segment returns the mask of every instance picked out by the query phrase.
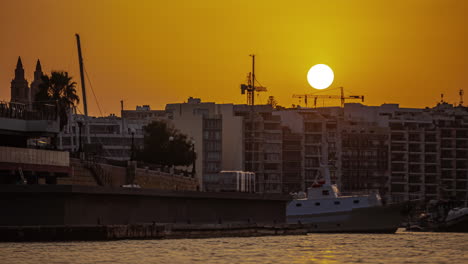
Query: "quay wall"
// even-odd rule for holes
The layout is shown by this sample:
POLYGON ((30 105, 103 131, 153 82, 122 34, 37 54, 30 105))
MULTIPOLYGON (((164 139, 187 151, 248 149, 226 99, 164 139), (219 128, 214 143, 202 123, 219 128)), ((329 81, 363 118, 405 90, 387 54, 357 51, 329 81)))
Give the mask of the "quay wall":
POLYGON ((192 238, 235 237, 250 237, 282 235, 307 235, 307 230, 301 226, 297 225, 284 225, 286 224, 274 225, 244 224, 216 224, 198 225, 176 224, 139 224, 137 225, 83 226, 35 226, 13 227, 0 227, 0 242, 63 241, 71 241, 75 240, 88 241, 131 239, 169 239, 192 238))
POLYGON ((31 226, 64 225, 123 225, 143 223, 180 223, 197 224, 242 223, 285 223, 286 196, 272 194, 266 195, 239 193, 216 193, 181 191, 169 191, 145 189, 57 185, 0 185, 0 210, 3 214, 0 218, 0 226, 31 226))
MULTIPOLYGON (((135 170, 134 183, 144 188, 164 190, 196 191, 198 188, 198 182, 196 179, 180 175, 145 169, 136 168, 135 170)), ((57 184, 64 185, 74 185, 97 186, 97 182, 95 180, 91 170, 85 166, 85 163, 78 159, 70 159, 71 174, 67 177, 57 178, 57 184)), ((99 164, 99 165, 105 173, 108 179, 107 184, 108 186, 119 187, 127 183, 127 168, 115 166, 107 164, 99 164)))

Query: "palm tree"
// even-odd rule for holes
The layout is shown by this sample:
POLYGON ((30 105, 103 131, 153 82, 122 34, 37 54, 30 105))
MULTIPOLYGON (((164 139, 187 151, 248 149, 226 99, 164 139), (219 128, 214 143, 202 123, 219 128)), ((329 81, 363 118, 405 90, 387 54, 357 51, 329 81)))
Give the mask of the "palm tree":
POLYGON ((40 105, 46 103, 55 103, 57 106, 57 111, 60 118, 60 131, 62 131, 65 126, 68 122, 68 111, 79 103, 79 97, 76 90, 76 82, 72 82, 72 77, 70 77, 67 72, 52 71, 50 77, 47 75, 42 75, 42 82, 39 86, 39 89, 36 95, 35 101, 40 105))

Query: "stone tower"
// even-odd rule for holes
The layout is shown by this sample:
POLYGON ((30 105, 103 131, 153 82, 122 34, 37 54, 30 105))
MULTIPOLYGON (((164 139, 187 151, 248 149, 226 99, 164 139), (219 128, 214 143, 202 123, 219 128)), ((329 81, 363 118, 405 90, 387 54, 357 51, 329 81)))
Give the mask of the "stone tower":
POLYGON ((30 101, 32 102, 36 101, 35 100, 36 95, 39 90, 39 86, 42 82, 42 78, 43 74, 40 61, 38 58, 37 62, 36 67, 34 74, 34 79, 32 83, 31 82, 30 95, 30 101))
POLYGON ((29 99, 30 92, 29 90, 28 83, 24 76, 24 71, 21 59, 19 56, 17 63, 17 65, 15 71, 15 77, 11 82, 11 102, 16 102, 28 104, 30 100, 29 99))

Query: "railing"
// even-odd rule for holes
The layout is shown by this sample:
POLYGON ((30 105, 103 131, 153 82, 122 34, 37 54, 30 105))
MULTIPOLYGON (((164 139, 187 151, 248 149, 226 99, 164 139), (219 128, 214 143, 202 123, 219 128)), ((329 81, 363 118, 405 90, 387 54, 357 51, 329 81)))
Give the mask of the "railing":
POLYGON ((62 151, 56 151, 37 149, 6 147, 0 146, 0 162, 11 163, 33 164, 38 165, 44 165, 61 166, 68 167, 70 163, 69 162, 69 153, 62 151))
POLYGON ((93 160, 89 160, 85 161, 85 167, 89 169, 91 172, 96 182, 99 186, 108 186, 112 185, 112 176, 104 169, 103 169, 101 165, 93 160))
POLYGON ((53 104, 43 104, 35 106, 29 104, 25 104, 12 102, 8 102, 0 101, 0 118, 20 119, 25 120, 56 120, 57 116, 56 106, 53 104))

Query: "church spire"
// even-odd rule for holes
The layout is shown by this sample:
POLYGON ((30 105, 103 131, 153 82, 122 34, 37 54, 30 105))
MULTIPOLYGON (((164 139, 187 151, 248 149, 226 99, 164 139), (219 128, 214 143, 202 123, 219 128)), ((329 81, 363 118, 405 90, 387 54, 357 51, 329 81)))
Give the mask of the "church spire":
POLYGON ((22 60, 21 62, 21 58, 19 55, 18 59, 16 69, 21 69, 19 68, 23 69, 22 60))
POLYGON ((38 59, 36 64, 36 68, 34 74, 34 81, 40 81, 43 75, 41 64, 39 59, 38 59))
POLYGON ((34 73, 34 79, 32 83, 31 82, 30 93, 30 101, 33 102, 34 102, 36 98, 36 94, 38 93, 40 84, 42 83, 42 78, 43 74, 41 64, 39 59, 38 58, 36 65, 36 69, 34 73))
POLYGON ((37 61, 36 67, 36 71, 41 72, 42 72, 42 69, 41 64, 39 58, 37 61))
POLYGON ((24 75, 24 71, 21 59, 21 57, 18 57, 18 59, 15 71, 15 77, 11 82, 11 100, 12 102, 29 103, 30 93, 29 87, 24 75))
POLYGON ((23 80, 25 79, 24 75, 24 71, 21 59, 21 58, 19 55, 15 71, 15 79, 18 80, 23 80))

